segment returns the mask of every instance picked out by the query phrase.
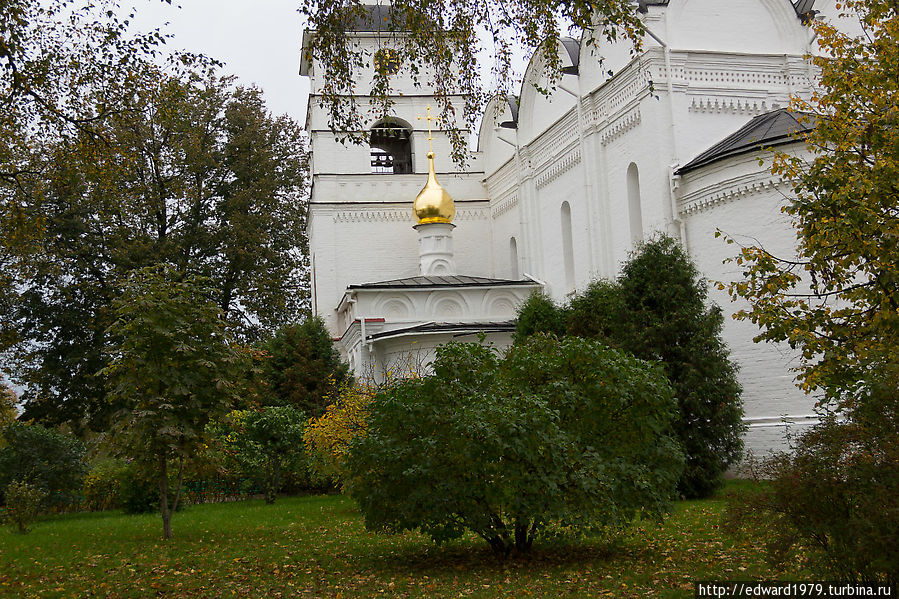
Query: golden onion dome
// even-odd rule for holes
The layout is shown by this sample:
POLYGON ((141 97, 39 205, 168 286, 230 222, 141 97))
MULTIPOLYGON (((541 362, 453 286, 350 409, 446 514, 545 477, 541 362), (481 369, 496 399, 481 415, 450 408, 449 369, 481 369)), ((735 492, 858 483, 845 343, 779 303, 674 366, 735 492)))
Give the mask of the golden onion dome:
POLYGON ((428 152, 429 168, 428 182, 419 193, 413 205, 413 213, 418 224, 443 223, 451 223, 455 215, 455 208, 453 200, 449 193, 436 180, 433 152, 428 152))

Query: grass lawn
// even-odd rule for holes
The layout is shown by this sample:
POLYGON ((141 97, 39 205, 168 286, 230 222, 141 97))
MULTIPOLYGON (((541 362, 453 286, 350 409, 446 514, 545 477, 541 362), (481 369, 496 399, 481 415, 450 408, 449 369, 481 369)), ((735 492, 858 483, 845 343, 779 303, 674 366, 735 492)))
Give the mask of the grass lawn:
POLYGON ((613 548, 597 542, 543 544, 528 557, 498 562, 478 539, 467 539, 438 548, 418 534, 383 536, 366 532, 353 502, 340 496, 283 498, 271 507, 260 501, 192 506, 173 517, 174 541, 162 542, 159 515, 127 516, 117 512, 78 514, 52 517, 36 523, 30 535, 19 535, 0 529, 0 595, 12 597, 145 597, 149 596, 192 597, 268 596, 329 597, 605 597, 692 597, 693 581, 710 579, 737 580, 774 578, 776 574, 765 565, 761 548, 728 536, 718 527, 724 502, 718 499, 679 503, 674 514, 662 525, 637 525, 613 548))

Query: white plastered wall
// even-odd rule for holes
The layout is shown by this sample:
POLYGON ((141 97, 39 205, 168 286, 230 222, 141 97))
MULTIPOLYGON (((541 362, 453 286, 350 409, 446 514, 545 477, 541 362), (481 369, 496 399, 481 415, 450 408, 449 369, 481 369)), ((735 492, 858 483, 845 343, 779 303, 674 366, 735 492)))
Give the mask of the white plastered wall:
MULTIPOLYGON (((679 207, 684 217, 687 249, 699 268, 710 281, 728 284, 742 279, 742 267, 734 262, 725 262, 739 254, 739 244, 760 244, 773 254, 788 259, 795 258, 795 234, 788 217, 780 211, 790 194, 790 187, 769 172, 771 156, 769 152, 757 151, 725 159, 684 175, 679 191, 679 207), (719 230, 736 243, 730 244, 714 234, 719 230), (758 159, 764 160, 764 166, 759 166, 758 159)), ((749 428, 745 438, 746 448, 759 455, 777 449, 786 449, 785 432, 797 433, 815 421, 814 400, 795 387, 793 368, 799 366, 798 353, 783 344, 752 342, 760 329, 749 321, 733 319, 733 313, 749 307, 746 301, 732 302, 726 292, 710 284, 710 300, 719 305, 724 313, 724 336, 732 352, 731 356, 740 366, 739 379, 744 389, 745 418, 749 428)), ((799 152, 798 146, 785 149, 799 152)))

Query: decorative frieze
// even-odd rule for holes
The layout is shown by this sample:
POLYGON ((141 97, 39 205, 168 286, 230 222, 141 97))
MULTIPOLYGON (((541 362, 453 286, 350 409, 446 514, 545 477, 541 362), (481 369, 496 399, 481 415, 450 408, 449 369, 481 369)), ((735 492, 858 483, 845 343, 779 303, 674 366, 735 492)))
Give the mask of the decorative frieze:
POLYGON ((365 209, 357 210, 345 210, 334 212, 333 217, 334 222, 338 223, 361 222, 409 222, 410 224, 414 221, 411 209, 399 210, 383 209, 379 210, 365 209))
POLYGON ((497 171, 486 179, 485 183, 489 197, 498 197, 507 190, 518 185, 519 174, 516 161, 513 159, 506 163, 497 171))
MULTIPOLYGON (((411 225, 414 221, 411 209, 379 209, 361 208, 353 210, 341 210, 333 212, 333 222, 338 223, 365 222, 407 222, 411 225)), ((457 210, 454 220, 466 220, 471 221, 488 219, 491 212, 487 206, 476 208, 467 208, 459 209, 457 203, 457 210)))
POLYGON ((787 185, 782 179, 770 176, 765 178, 747 182, 736 182, 729 185, 726 183, 708 187, 697 191, 690 194, 679 202, 679 214, 688 215, 710 209, 724 203, 745 198, 779 189, 787 185))
POLYGON ((457 204, 457 212, 454 221, 463 220, 473 221, 480 220, 486 220, 490 218, 490 211, 488 207, 459 210, 457 204))
POLYGON ((518 194, 513 191, 505 196, 500 198, 492 207, 492 215, 494 219, 508 212, 519 204, 518 194))
POLYGON ((581 157, 580 148, 574 148, 573 150, 560 157, 547 168, 542 170, 536 179, 536 188, 541 189, 581 162, 581 157))
POLYGON ((576 112, 572 109, 558 122, 551 127, 539 137, 528 145, 531 164, 534 168, 538 169, 545 164, 554 160, 566 146, 574 142, 578 137, 576 112))
MULTIPOLYGON (((724 88, 743 87, 767 89, 786 86, 788 82, 786 75, 781 71, 770 69, 723 69, 714 67, 706 69, 702 68, 688 68, 683 69, 683 79, 691 85, 699 85, 706 87, 724 88)), ((770 66, 780 69, 784 69, 783 58, 779 58, 770 66)))
POLYGON ((642 116, 639 106, 638 106, 615 121, 601 132, 601 144, 607 145, 627 132, 636 127, 640 124, 642 116))
POLYGON ((689 112, 700 113, 717 113, 744 114, 754 116, 768 112, 772 109, 764 99, 720 96, 708 96, 704 97, 694 97, 689 107, 689 112))
POLYGON ((624 85, 618 90, 611 94, 605 102, 601 112, 608 115, 614 115, 617 111, 631 103, 635 99, 642 93, 648 89, 652 79, 648 66, 645 63, 641 62, 635 64, 624 85))

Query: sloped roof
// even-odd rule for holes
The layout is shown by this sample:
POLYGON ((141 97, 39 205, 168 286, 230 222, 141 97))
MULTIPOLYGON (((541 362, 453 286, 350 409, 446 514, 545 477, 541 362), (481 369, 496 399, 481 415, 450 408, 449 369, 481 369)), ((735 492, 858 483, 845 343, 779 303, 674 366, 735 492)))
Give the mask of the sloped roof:
POLYGON ((676 174, 681 175, 724 158, 738 155, 764 148, 795 142, 801 133, 812 130, 815 125, 815 116, 802 113, 793 113, 784 108, 756 116, 740 129, 713 146, 676 171, 676 174), (803 117, 803 122, 799 122, 799 117, 803 117))
POLYGON ((392 20, 391 14, 392 10, 392 6, 388 4, 386 5, 367 5, 361 7, 361 14, 349 25, 348 29, 352 31, 365 32, 372 32, 387 31, 391 30, 392 20))
POLYGON ((446 323, 442 322, 435 322, 425 323, 405 328, 379 332, 368 336, 372 341, 384 338, 402 336, 410 334, 435 333, 455 333, 459 335, 495 332, 511 332, 515 330, 515 320, 507 321, 473 322, 446 323))
POLYGON ((808 25, 815 17, 819 11, 813 9, 816 0, 794 0, 793 3, 794 10, 804 25, 808 25))
POLYGON ((350 285, 347 289, 362 289, 415 288, 499 286, 540 286, 532 280, 515 280, 499 279, 460 275, 451 276, 418 276, 364 284, 350 285))

